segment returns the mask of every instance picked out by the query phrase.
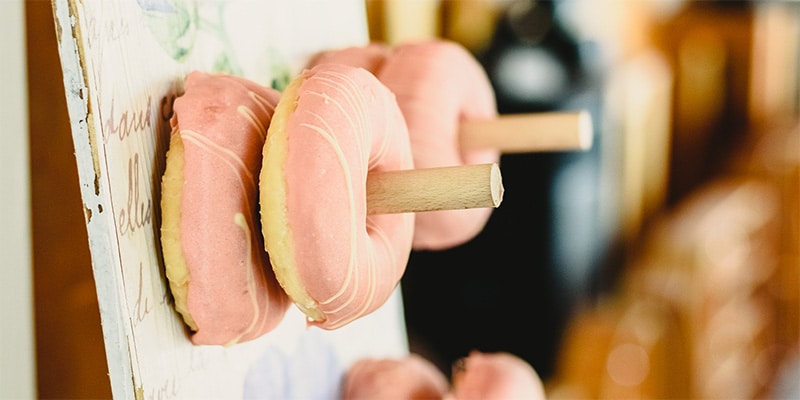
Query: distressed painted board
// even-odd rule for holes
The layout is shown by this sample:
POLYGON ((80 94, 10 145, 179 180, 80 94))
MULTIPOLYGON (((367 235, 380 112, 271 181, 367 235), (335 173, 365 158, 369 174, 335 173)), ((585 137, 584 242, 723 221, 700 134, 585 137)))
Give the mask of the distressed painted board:
POLYGON ((255 341, 228 347, 191 345, 181 319, 174 310, 165 279, 158 238, 160 178, 164 169, 172 100, 181 93, 184 76, 195 69, 236 74, 279 89, 298 71, 313 52, 326 48, 367 43, 366 13, 363 0, 314 1, 108 0, 53 0, 56 28, 89 240, 113 395, 117 398, 335 398, 341 376, 352 361, 365 356, 398 356, 408 352, 399 291, 378 312, 334 332, 306 328, 304 316, 293 307, 276 330, 255 341))

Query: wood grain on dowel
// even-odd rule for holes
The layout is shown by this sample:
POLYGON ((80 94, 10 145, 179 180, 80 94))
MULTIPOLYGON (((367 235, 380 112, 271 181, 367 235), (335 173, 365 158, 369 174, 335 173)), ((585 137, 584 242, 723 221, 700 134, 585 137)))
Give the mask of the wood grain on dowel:
POLYGON ((382 214, 477 208, 498 207, 502 201, 503 191, 501 174, 497 164, 487 164, 378 172, 370 173, 367 180, 367 214, 382 214))
POLYGON ((495 119, 462 123, 459 134, 462 148, 467 149, 492 148, 504 153, 516 153, 579 150, 586 150, 592 147, 592 124, 590 114, 584 110, 579 112, 558 112, 502 115, 495 119))

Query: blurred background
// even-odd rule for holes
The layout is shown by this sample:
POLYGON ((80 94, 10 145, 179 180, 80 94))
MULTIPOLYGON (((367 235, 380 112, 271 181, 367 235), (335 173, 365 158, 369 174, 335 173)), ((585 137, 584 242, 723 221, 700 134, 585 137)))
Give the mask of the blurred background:
MULTIPOLYGON (((543 378, 550 398, 797 398, 800 394, 800 89, 800 4, 774 1, 590 0, 366 0, 371 39, 389 43, 441 37, 463 44, 485 68, 496 91, 498 110, 504 114, 585 109, 592 113, 595 138, 591 151, 503 155, 501 160, 506 196, 481 234, 469 243, 447 251, 413 253, 402 285, 411 350, 429 358, 444 371, 471 350, 513 352, 528 361, 543 378)), ((33 389, 8 395, 21 398, 109 398, 110 392, 100 325, 50 1, 2 1, 3 53, 12 55, 3 65, 3 127, 3 186, 20 188, 3 194, 2 339, 0 383, 33 389)))

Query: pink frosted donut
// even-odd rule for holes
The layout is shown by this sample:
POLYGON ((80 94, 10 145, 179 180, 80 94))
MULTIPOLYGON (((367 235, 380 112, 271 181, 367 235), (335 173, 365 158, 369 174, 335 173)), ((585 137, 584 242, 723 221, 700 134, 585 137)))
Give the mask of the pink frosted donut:
POLYGON ((161 240, 166 270, 176 307, 191 330, 193 343, 227 345, 256 338, 271 330, 281 321, 290 302, 276 281, 263 247, 258 215, 258 174, 261 167, 261 151, 274 108, 280 96, 276 91, 237 77, 193 72, 186 78, 184 94, 175 100, 170 143, 162 186, 162 215, 161 240))
MULTIPOLYGON (((379 79, 395 94, 408 126, 415 167, 422 168, 499 162, 499 152, 495 150, 486 150, 463 152, 459 144, 459 124, 465 120, 492 119, 497 117, 495 98, 489 79, 480 65, 465 48, 452 42, 444 41, 428 41, 403 44, 395 47, 390 57, 384 62, 378 75, 379 79)), ((462 244, 476 236, 483 228, 492 212, 492 208, 476 208, 463 210, 448 210, 417 214, 413 247, 419 249, 443 249, 462 244)))
MULTIPOLYGON (((494 119, 497 115, 494 93, 486 73, 474 57, 464 47, 443 39, 400 44, 387 53, 381 45, 373 43, 365 47, 354 47, 327 51, 315 58, 312 63, 339 63, 367 68, 379 78, 395 95, 408 127, 415 167, 419 168, 494 163, 499 161, 499 151, 490 149, 464 151, 459 144, 459 128, 462 121, 494 119), (386 58, 382 62, 374 60, 382 56, 386 58)), ((474 238, 483 228, 492 212, 491 207, 418 213, 413 244, 414 249, 438 250, 460 245, 474 238)))
POLYGON ((509 353, 482 353, 474 350, 468 357, 464 358, 453 372, 453 387, 449 398, 458 400, 475 399, 514 399, 545 400, 545 394, 542 382, 532 367, 522 359, 509 353))
POLYGON ((378 359, 368 358, 359 360, 350 367, 344 379, 342 391, 342 399, 346 400, 365 399, 363 400, 382 399, 440 399, 444 397, 450 388, 446 377, 435 366, 425 359, 414 354, 398 359, 391 358, 378 359))
POLYGON ((266 247, 278 280, 297 306, 310 318, 308 324, 326 329, 335 329, 373 311, 386 302, 403 274, 410 253, 415 214, 366 215, 366 181, 368 172, 407 169, 413 168, 406 126, 393 95, 371 74, 363 69, 337 64, 321 64, 297 76, 285 90, 275 112, 264 148, 261 182, 261 214, 266 247))

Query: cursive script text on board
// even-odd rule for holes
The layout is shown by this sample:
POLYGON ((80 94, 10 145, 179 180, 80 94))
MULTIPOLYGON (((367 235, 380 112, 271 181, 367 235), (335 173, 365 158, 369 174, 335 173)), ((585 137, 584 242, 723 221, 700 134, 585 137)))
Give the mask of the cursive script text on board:
POLYGON ((138 278, 137 293, 132 312, 132 317, 135 325, 137 325, 145 320, 154 310, 156 305, 157 306, 161 307, 170 301, 169 293, 167 292, 165 287, 161 287, 165 289, 158 296, 157 302, 153 300, 150 293, 145 291, 144 272, 144 266, 142 262, 140 262, 138 268, 138 278))
POLYGON ((111 99, 107 118, 103 123, 103 141, 106 145, 111 138, 115 138, 122 142, 135 133, 141 134, 146 132, 150 132, 152 128, 152 113, 156 105, 152 103, 151 99, 148 95, 147 101, 144 106, 138 109, 127 109, 117 113, 115 111, 115 99, 111 99))
POLYGON ((141 171, 139 163, 139 152, 132 154, 128 161, 127 194, 127 202, 119 212, 119 231, 122 236, 132 233, 145 226, 151 224, 153 215, 152 204, 152 199, 149 197, 144 198, 140 197, 141 189, 140 179, 141 171))
POLYGON ((152 187, 158 182, 156 175, 160 176, 163 171, 153 171, 154 166, 157 170, 162 164, 145 161, 155 158, 157 160, 163 158, 163 154, 153 154, 154 151, 164 151, 160 136, 168 134, 159 128, 167 125, 172 115, 172 102, 175 98, 175 94, 169 94, 154 102, 152 96, 148 96, 142 105, 121 109, 117 107, 115 99, 111 98, 103 119, 102 134, 103 144, 107 146, 126 143, 133 140, 135 144, 126 146, 128 148, 125 180, 127 189, 121 206, 117 207, 118 231, 121 237, 133 234, 152 224, 154 217, 154 198, 158 197, 154 191, 158 187, 152 187))

